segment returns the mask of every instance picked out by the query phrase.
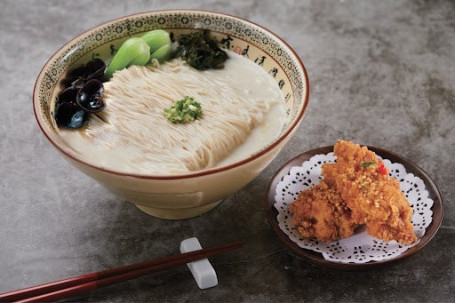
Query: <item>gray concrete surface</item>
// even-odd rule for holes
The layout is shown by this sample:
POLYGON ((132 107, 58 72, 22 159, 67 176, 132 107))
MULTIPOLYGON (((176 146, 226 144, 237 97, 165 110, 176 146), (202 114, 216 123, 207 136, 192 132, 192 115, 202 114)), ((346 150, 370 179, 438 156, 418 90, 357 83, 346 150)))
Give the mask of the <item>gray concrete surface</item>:
POLYGON ((1 0, 0 5, 0 173, 0 292, 176 253, 181 239, 197 236, 205 246, 240 240, 249 243, 244 249, 212 259, 219 276, 219 287, 199 291, 187 268, 181 267, 124 283, 68 300, 86 302, 201 302, 205 301, 236 302, 329 302, 362 302, 377 301, 400 302, 453 302, 455 295, 455 230, 455 176, 455 1, 353 1, 238 1, 106 1, 47 1, 1 0), (224 12, 249 19, 268 28, 285 39, 299 54, 308 70, 311 84, 310 105, 306 116, 296 135, 275 160, 260 176, 213 211, 203 216, 183 221, 166 221, 147 216, 131 205, 120 200, 71 167, 53 148, 41 133, 33 116, 31 100, 34 82, 45 61, 64 43, 83 31, 108 20, 131 13, 165 8, 196 8, 224 12), (432 176, 445 199, 445 215, 441 229, 429 245, 417 254, 388 268, 365 272, 342 272, 311 265, 284 248, 269 226, 264 210, 265 189, 274 172, 289 159, 309 149, 332 144, 339 138, 389 149, 412 160, 432 176))

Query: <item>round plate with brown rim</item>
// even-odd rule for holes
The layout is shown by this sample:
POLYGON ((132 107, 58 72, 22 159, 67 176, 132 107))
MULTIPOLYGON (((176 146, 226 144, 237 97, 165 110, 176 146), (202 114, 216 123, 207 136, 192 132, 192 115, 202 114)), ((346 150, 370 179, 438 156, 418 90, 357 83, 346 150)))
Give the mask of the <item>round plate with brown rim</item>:
POLYGON ((294 242, 281 230, 277 218, 278 212, 274 206, 275 202, 275 191, 278 184, 290 171, 292 167, 300 166, 312 157, 321 154, 327 154, 333 151, 333 146, 327 146, 308 151, 299 155, 294 158, 281 167, 273 177, 268 187, 265 202, 267 217, 273 229, 281 241, 297 255, 314 264, 321 265, 342 270, 359 270, 372 269, 391 264, 410 256, 416 253, 429 243, 436 233, 441 224, 443 216, 443 203, 441 195, 435 183, 425 171, 409 160, 395 153, 380 148, 368 146, 367 147, 378 155, 393 162, 401 163, 405 167, 407 172, 413 174, 422 179, 428 192, 428 197, 434 201, 432 208, 432 221, 426 229, 424 234, 420 239, 419 243, 413 246, 398 256, 393 258, 381 261, 373 261, 366 263, 343 263, 327 260, 319 253, 306 249, 300 247, 294 242))

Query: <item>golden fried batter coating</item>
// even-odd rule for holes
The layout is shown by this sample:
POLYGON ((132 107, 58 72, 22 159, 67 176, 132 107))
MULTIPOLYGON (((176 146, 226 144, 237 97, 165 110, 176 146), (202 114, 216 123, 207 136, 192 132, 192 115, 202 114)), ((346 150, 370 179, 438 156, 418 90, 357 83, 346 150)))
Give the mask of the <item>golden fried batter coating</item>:
POLYGON ((351 236, 355 232, 353 230, 358 226, 351 221, 351 211, 347 208, 345 203, 334 189, 329 187, 322 179, 319 184, 314 186, 310 189, 302 191, 296 201, 290 205, 290 210, 293 215, 293 221, 302 237, 311 237, 328 242, 351 236))
POLYGON ((335 186, 336 190, 352 211, 352 220, 358 224, 367 224, 367 233, 374 237, 388 241, 395 240, 401 243, 409 244, 417 240, 411 222, 413 210, 400 188, 399 182, 394 178, 389 177, 387 170, 384 165, 383 161, 377 158, 375 153, 366 148, 352 142, 339 140, 335 146, 334 153, 337 158, 336 164, 325 164, 322 169, 322 173, 327 183, 335 186))
POLYGON ((324 241, 329 241, 350 236, 357 225, 366 224, 367 233, 374 237, 388 241, 395 240, 401 243, 410 244, 417 240, 411 222, 413 211, 405 196, 400 189, 399 183, 396 179, 389 177, 383 162, 377 158, 375 153, 366 148, 352 142, 339 140, 335 146, 334 153, 337 158, 336 163, 327 163, 322 166, 323 181, 309 190, 302 192, 298 199, 290 207, 294 221, 303 237, 315 237, 324 241))

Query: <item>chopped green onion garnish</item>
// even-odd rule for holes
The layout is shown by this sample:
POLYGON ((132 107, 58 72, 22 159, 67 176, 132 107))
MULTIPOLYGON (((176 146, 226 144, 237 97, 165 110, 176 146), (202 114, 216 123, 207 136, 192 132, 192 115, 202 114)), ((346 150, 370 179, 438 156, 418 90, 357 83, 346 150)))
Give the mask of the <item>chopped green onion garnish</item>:
POLYGON ((370 166, 375 165, 376 162, 375 161, 372 161, 368 162, 364 162, 360 165, 362 165, 362 167, 366 167, 370 166))
POLYGON ((185 96, 183 99, 176 101, 170 109, 164 109, 164 116, 170 121, 175 124, 180 123, 186 123, 191 122, 202 117, 202 113, 201 104, 195 101, 193 97, 185 96))

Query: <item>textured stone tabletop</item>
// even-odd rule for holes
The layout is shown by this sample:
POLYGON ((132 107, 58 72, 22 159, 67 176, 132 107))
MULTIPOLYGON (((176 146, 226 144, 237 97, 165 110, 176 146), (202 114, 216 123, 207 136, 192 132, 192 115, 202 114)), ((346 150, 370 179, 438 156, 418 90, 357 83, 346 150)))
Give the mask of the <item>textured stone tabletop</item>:
POLYGON ((181 239, 197 236, 204 247, 240 240, 248 243, 243 249, 211 259, 218 274, 219 286, 201 291, 185 266, 119 284, 69 300, 85 302, 200 302, 209 301, 256 302, 327 301, 348 302, 380 301, 399 302, 449 302, 455 300, 455 176, 455 1, 306 1, 203 1, 199 0, 187 1, 45 1, 1 0, 0 5, 0 88, 1 96, 0 147, 0 292, 16 289, 177 253, 181 239), (167 8, 194 8, 224 12, 242 17, 264 26, 283 38, 295 49, 308 70, 311 88, 309 109, 297 133, 279 155, 260 176, 209 213, 192 219, 176 221, 160 220, 145 214, 132 205, 121 200, 75 169, 60 156, 39 130, 32 111, 32 96, 34 81, 45 62, 59 47, 83 31, 108 20, 132 13, 167 8), (361 272, 338 271, 313 265, 297 257, 282 245, 267 221, 264 208, 265 191, 274 172, 290 159, 306 150, 333 144, 340 138, 391 150, 410 159, 432 176, 444 198, 444 218, 441 228, 429 245, 413 256, 383 269, 361 272))

